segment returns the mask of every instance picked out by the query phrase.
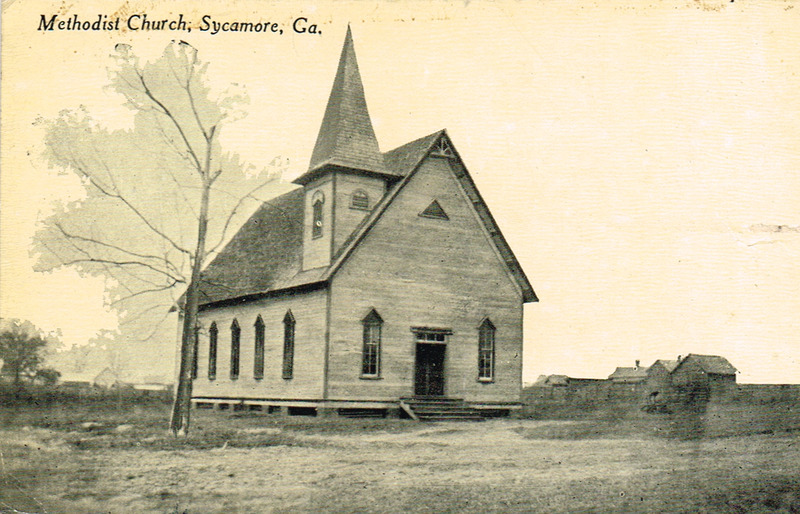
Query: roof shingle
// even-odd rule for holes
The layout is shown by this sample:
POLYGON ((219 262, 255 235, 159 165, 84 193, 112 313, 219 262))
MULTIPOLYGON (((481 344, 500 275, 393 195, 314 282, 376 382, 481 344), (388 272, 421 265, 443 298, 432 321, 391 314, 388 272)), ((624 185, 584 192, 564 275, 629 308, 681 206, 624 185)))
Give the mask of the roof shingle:
POLYGON ((200 287, 200 303, 204 304, 282 288, 293 282, 300 269, 302 255, 304 194, 302 188, 298 188, 264 203, 239 230, 227 245, 213 260, 204 271, 200 287))
POLYGON ((690 360, 696 362, 705 373, 724 375, 734 375, 737 371, 726 358, 720 356, 708 355, 690 354, 680 361, 680 364, 690 360))

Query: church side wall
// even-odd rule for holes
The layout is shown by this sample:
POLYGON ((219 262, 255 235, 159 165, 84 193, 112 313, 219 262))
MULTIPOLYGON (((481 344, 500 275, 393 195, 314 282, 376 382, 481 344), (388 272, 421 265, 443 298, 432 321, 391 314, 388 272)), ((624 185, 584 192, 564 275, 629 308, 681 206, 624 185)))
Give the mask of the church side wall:
POLYGON ((522 336, 522 295, 507 273, 450 169, 448 160, 430 157, 393 202, 334 277, 331 287, 331 334, 329 376, 329 399, 393 400, 414 394, 416 344, 411 327, 431 327, 451 330, 445 354, 445 395, 475 402, 519 402, 521 388, 522 336), (374 308, 383 319, 381 373, 378 379, 361 378, 363 328, 361 320, 374 308), (494 382, 478 381, 478 327, 486 316, 496 326, 494 382), (434 219, 418 216, 434 199, 438 200, 450 220, 434 219))
POLYGON ((326 307, 326 290, 320 290, 298 295, 265 299, 240 305, 207 310, 200 313, 201 332, 199 336, 198 357, 198 377, 194 382, 193 397, 269 399, 322 399, 324 359, 326 307), (289 309, 295 319, 295 337, 293 379, 282 379, 284 323, 283 319, 289 309), (254 379, 255 322, 260 314, 265 325, 265 362, 263 379, 254 379), (230 376, 231 340, 231 326, 235 317, 241 329, 240 344, 240 370, 238 379, 232 380, 230 376), (208 380, 209 352, 209 328, 212 322, 216 322, 218 331, 216 380, 208 380))

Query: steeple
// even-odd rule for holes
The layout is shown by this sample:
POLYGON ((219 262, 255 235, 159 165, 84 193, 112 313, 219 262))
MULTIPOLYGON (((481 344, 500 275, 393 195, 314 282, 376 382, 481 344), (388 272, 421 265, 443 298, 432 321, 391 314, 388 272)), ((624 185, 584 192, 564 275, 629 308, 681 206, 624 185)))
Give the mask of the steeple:
POLYGON ((293 181, 300 184, 306 184, 330 166, 335 166, 377 174, 394 176, 385 167, 369 115, 355 53, 351 31, 349 25, 340 58, 339 64, 321 126, 312 155, 308 171, 293 181))

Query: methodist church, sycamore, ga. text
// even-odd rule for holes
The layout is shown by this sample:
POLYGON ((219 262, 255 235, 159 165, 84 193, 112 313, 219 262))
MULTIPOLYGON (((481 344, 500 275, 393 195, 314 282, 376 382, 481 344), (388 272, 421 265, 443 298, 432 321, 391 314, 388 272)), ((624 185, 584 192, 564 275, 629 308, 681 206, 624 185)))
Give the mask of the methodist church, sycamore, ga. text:
MULTIPOLYGON (((194 29, 214 35, 223 32, 235 32, 268 33, 279 35, 284 34, 284 23, 265 21, 223 21, 215 20, 211 15, 203 15, 199 22, 194 22, 187 20, 182 13, 176 18, 170 18, 155 19, 145 14, 141 13, 131 15, 126 18, 112 17, 102 14, 89 18, 82 18, 77 14, 64 17, 57 15, 40 15, 38 30, 43 31, 179 31, 190 32, 194 29)), ((293 33, 302 34, 321 34, 319 27, 304 17, 296 17, 288 25, 293 33)))

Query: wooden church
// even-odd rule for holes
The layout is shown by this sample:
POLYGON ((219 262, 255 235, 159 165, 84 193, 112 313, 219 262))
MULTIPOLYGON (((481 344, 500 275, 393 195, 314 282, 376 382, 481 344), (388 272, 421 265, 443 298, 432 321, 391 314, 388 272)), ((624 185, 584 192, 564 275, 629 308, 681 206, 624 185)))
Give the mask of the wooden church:
POLYGON ((479 413, 504 414, 520 406, 524 303, 537 301, 536 295, 444 129, 381 154, 369 116, 351 34, 349 29, 308 171, 294 181, 300 187, 263 204, 203 272, 193 398, 195 405, 277 410, 301 414, 407 413, 410 417, 448 405, 479 413))

